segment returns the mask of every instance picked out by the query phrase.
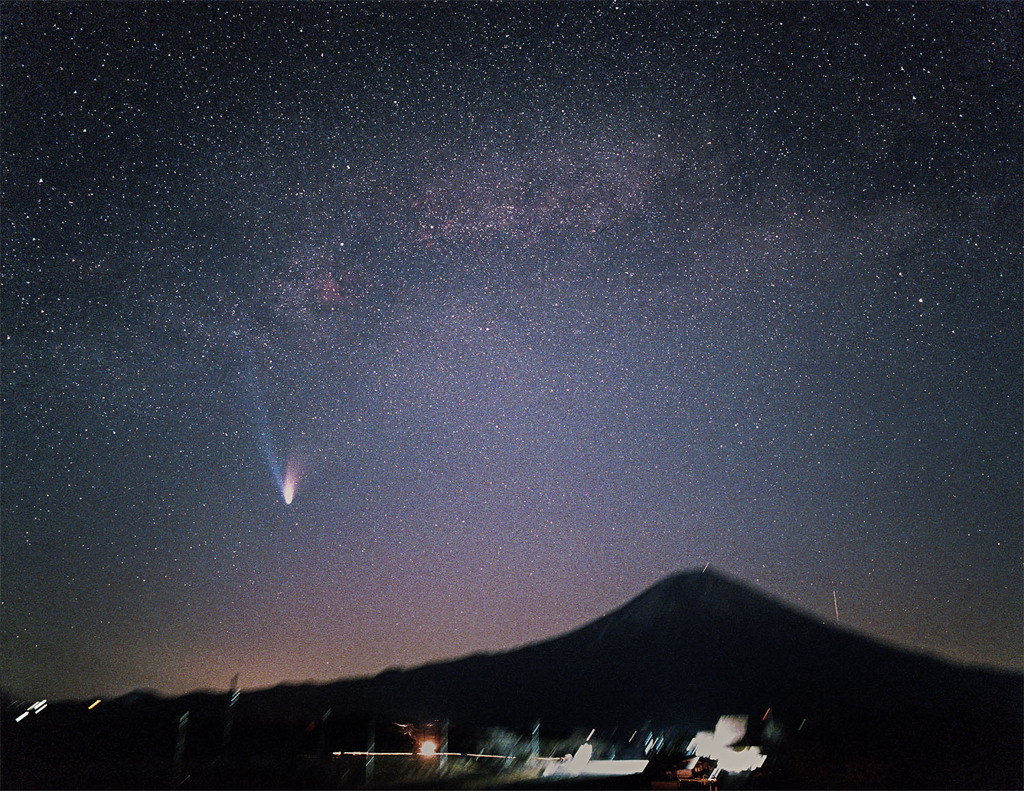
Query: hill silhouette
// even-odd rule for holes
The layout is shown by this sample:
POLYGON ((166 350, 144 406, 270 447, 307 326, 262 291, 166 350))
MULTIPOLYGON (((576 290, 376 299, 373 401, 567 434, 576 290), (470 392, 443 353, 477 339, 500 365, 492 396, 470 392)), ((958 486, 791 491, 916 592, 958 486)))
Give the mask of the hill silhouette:
MULTIPOLYGON (((499 725, 526 732, 537 719, 548 729, 595 728, 629 730, 646 724, 682 735, 711 727, 721 714, 747 714, 752 725, 747 737, 771 753, 774 782, 784 787, 1021 788, 1024 687, 1022 675, 959 666, 931 657, 904 651, 816 620, 717 572, 682 572, 663 580, 622 607, 568 634, 502 653, 479 654, 408 670, 390 670, 373 677, 322 684, 288 685, 244 693, 235 712, 240 723, 316 723, 328 708, 338 717, 426 722, 446 719, 464 730, 499 725)), ((144 695, 105 706, 107 718, 131 710, 169 724, 185 708, 213 723, 222 721, 227 696, 198 692, 173 701, 144 695)))
POLYGON ((538 718, 562 725, 614 725, 636 720, 675 723, 690 720, 710 722, 725 710, 762 714, 768 707, 781 707, 806 716, 835 716, 902 706, 932 708, 937 703, 984 701, 994 707, 993 690, 1005 693, 1021 682, 1015 675, 968 668, 885 645, 809 617, 719 573, 711 571, 678 573, 660 582, 619 609, 566 635, 499 654, 480 654, 409 670, 391 670, 369 679, 349 680, 321 686, 283 686, 245 696, 252 705, 295 712, 298 707, 332 705, 373 708, 399 715, 445 716, 465 721, 523 726, 538 718))

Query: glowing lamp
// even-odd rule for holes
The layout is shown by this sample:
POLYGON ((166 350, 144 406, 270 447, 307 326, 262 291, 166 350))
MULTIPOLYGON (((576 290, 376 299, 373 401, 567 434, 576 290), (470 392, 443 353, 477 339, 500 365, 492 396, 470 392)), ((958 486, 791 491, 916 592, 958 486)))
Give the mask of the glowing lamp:
POLYGON ((420 745, 419 751, 421 756, 429 758, 430 757, 434 757, 437 753, 437 744, 431 740, 425 740, 420 745))

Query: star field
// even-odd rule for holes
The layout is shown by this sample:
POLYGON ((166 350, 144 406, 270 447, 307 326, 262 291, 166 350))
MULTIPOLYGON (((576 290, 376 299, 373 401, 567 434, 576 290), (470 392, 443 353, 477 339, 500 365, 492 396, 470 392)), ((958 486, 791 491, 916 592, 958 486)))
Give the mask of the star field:
POLYGON ((2 664, 5 687, 21 695, 84 696, 151 687, 170 693, 225 686, 236 672, 246 687, 359 675, 543 639, 586 623, 678 569, 710 564, 813 613, 849 628, 957 661, 1020 669, 1022 610, 1021 12, 1014 4, 49 4, 12 2, 0 9, 3 34, 2 664))

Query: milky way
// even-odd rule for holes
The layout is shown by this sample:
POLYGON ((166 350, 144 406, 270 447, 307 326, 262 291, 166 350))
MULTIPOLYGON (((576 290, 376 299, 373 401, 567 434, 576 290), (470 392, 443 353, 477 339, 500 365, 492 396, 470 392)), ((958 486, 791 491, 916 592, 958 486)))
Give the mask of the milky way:
POLYGON ((3 684, 21 695, 86 696, 150 687, 169 692, 225 687, 236 672, 245 687, 354 675, 533 641, 571 629, 619 605, 667 573, 708 563, 822 618, 888 641, 965 662, 1020 668, 1022 623, 1021 16, 1017 4, 507 4, 239 5, 6 3, 3 8, 3 684))

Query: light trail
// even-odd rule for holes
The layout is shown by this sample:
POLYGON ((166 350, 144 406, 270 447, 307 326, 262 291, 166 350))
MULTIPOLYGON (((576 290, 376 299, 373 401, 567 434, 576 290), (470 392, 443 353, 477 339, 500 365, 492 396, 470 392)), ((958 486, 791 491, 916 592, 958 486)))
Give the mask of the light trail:
MULTIPOLYGON (((522 756, 491 754, 486 754, 451 752, 442 752, 438 751, 426 753, 411 751, 394 752, 360 751, 334 751, 331 755, 338 756, 403 757, 415 759, 432 758, 440 756, 491 759, 513 759, 522 756)), ((546 760, 561 761, 562 757, 537 757, 536 760, 546 760)))
POLYGON ((332 753, 335 756, 347 755, 356 756, 392 756, 396 757, 400 756, 411 757, 416 757, 416 753, 412 751, 392 752, 360 751, 337 751, 332 753))
POLYGON ((47 707, 48 703, 47 699, 43 699, 34 703, 29 707, 22 714, 15 718, 15 722, 20 722, 26 718, 29 714, 34 713, 38 714, 47 707))

